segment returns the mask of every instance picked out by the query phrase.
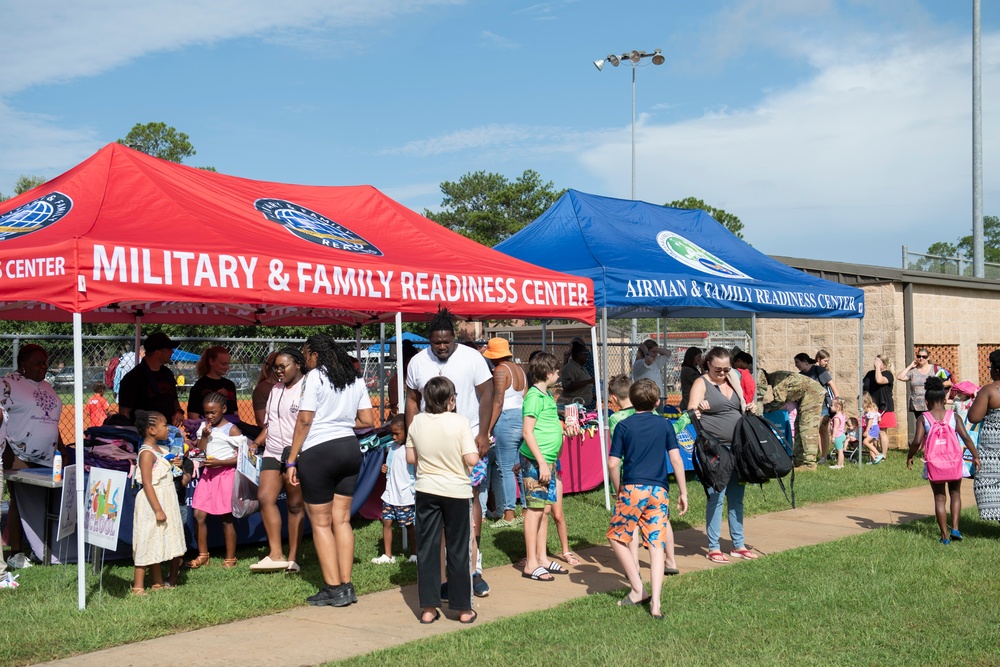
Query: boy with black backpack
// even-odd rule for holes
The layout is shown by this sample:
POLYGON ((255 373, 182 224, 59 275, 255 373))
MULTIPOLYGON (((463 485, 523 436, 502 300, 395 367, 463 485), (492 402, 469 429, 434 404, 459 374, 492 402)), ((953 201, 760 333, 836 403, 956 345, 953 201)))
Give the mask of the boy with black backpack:
POLYGON ((960 489, 963 469, 963 453, 959 437, 972 454, 974 470, 980 468, 980 460, 976 447, 965 428, 962 420, 956 420, 954 412, 944 408, 946 393, 942 378, 932 376, 927 378, 925 385, 925 398, 928 410, 922 413, 917 421, 914 437, 909 449, 906 465, 911 470, 913 456, 923 445, 925 464, 924 477, 929 480, 934 496, 936 517, 941 533, 940 544, 950 545, 952 540, 959 541, 964 538, 959 530, 959 517, 962 505, 960 489), (949 533, 946 510, 946 487, 951 499, 951 528, 949 533))
MULTIPOLYGON (((636 413, 617 424, 608 459, 609 474, 616 493, 617 499, 607 536, 631 586, 630 592, 619 603, 620 607, 649 603, 652 618, 663 619, 660 602, 665 565, 674 565, 673 535, 669 520, 668 478, 665 451, 675 471, 684 471, 677 441, 671 423, 654 412, 659 403, 659 387, 650 379, 641 379, 631 386, 629 396, 636 413), (645 596, 638 566, 628 546, 638 525, 650 555, 651 596, 645 596)), ((684 474, 680 472, 676 477, 679 494, 677 504, 679 516, 687 512, 687 494, 684 474)))

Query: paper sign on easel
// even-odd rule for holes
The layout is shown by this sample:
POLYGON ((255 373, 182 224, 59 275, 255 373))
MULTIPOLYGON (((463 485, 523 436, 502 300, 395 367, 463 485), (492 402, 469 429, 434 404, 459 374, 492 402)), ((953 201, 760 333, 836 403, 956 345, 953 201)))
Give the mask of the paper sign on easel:
POLYGON ((117 546, 121 517, 120 511, 123 507, 128 479, 127 473, 123 472, 92 467, 87 482, 85 516, 85 542, 101 548, 115 550, 117 546))

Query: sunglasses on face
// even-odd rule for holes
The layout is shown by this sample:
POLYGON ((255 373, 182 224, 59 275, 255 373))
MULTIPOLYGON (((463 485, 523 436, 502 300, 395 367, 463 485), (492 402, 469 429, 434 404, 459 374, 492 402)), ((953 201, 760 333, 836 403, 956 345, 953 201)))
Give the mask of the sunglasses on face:
POLYGON ((710 371, 717 373, 723 373, 727 374, 732 370, 731 368, 713 367, 710 371))
POLYGON ((917 355, 916 355, 918 359, 928 359, 929 357, 929 355, 923 354, 919 354, 917 355))

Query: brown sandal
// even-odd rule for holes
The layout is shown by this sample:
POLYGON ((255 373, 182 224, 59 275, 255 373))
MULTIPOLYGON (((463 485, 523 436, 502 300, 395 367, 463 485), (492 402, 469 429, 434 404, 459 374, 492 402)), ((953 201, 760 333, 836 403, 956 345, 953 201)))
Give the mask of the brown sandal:
POLYGON ((226 558, 223 563, 223 567, 230 569, 236 567, 238 559, 236 558, 226 558))
POLYGON ((146 589, 139 587, 131 587, 131 594, 135 596, 143 596, 147 595, 146 589))
POLYGON ((210 553, 199 553, 197 558, 188 562, 186 566, 190 569, 197 569, 203 566, 207 566, 210 562, 210 553))

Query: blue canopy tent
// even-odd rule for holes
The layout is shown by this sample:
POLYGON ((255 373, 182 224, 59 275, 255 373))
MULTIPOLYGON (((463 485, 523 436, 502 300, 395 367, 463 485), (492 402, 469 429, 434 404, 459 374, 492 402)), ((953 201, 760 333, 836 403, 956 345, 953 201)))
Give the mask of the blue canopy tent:
MULTIPOLYGON (((616 199, 569 190, 540 217, 494 249, 539 266, 593 279, 595 304, 602 317, 602 333, 607 341, 607 318, 723 317, 742 312, 751 316, 754 352, 756 358, 756 317, 795 318, 854 318, 861 328, 864 311, 864 290, 818 278, 787 266, 763 254, 735 236, 704 211, 673 208, 641 201, 616 199)), ((859 345, 859 397, 864 353, 859 345)), ((601 366, 607 368, 607 350, 605 345, 601 366)))
MULTIPOLYGON (((394 345, 390 346, 389 343, 395 344, 396 336, 394 335, 383 342, 370 345, 367 349, 370 354, 377 354, 381 351, 384 354, 391 354, 394 345)), ((429 342, 427 338, 411 332, 402 332, 402 338, 404 341, 408 340, 414 343, 419 350, 427 347, 429 342)))
POLYGON ((811 276, 772 259, 736 237, 704 211, 671 208, 644 202, 603 197, 569 190, 535 221, 494 248, 509 255, 548 268, 593 279, 595 288, 594 303, 598 309, 607 308, 609 317, 726 317, 735 311, 767 317, 808 318, 863 318, 864 291, 811 276))
POLYGON ((200 361, 200 355, 175 348, 171 356, 171 361, 176 362, 185 362, 194 363, 200 361))

